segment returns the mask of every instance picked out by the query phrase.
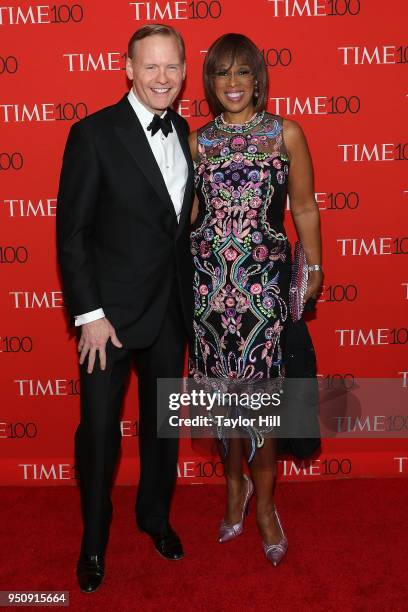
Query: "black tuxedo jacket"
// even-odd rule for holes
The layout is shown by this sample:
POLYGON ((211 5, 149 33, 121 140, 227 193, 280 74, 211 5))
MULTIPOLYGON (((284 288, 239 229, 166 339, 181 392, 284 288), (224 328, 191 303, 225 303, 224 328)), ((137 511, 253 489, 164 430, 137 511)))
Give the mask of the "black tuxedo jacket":
POLYGON ((124 346, 135 348, 145 347, 152 343, 157 335, 166 310, 171 288, 176 284, 180 294, 187 331, 192 335, 192 282, 193 268, 189 245, 190 214, 193 197, 193 167, 188 144, 188 123, 173 110, 168 110, 188 164, 188 176, 179 223, 168 191, 141 124, 125 95, 118 103, 103 109, 74 124, 70 130, 64 154, 59 187, 57 213, 57 249, 62 277, 65 303, 72 318, 101 307, 112 324, 124 346))

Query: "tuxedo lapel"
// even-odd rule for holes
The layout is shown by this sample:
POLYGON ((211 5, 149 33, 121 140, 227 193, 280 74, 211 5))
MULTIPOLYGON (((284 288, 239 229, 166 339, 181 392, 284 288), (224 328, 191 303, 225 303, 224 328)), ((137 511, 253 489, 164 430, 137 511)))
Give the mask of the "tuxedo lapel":
POLYGON ((176 217, 174 207, 161 172, 150 146, 147 140, 146 135, 140 122, 127 99, 127 95, 118 103, 118 120, 115 126, 115 130, 120 140, 132 156, 139 168, 155 190, 157 194, 164 203, 170 207, 176 217))
POLYGON ((182 126, 180 118, 176 112, 170 109, 170 115, 172 122, 175 127, 181 147, 183 151, 187 163, 188 171, 187 180, 184 195, 177 231, 177 236, 180 234, 190 213, 193 186, 194 168, 189 147, 187 135, 183 126, 182 126))

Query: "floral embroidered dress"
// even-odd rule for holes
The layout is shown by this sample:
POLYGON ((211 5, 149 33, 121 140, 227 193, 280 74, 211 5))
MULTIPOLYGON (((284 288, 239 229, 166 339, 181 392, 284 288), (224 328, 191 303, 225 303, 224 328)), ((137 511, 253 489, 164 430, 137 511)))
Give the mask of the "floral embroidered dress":
MULTIPOLYGON (((253 390, 261 385, 263 390, 270 392, 281 388, 284 375, 282 356, 281 335, 288 316, 288 292, 290 276, 290 246, 283 225, 289 162, 283 141, 281 117, 262 112, 243 124, 226 124, 221 115, 198 131, 198 160, 195 164, 195 186, 199 201, 199 211, 191 233, 191 250, 194 262, 194 342, 190 350, 189 362, 190 374, 196 382, 214 381, 234 383, 253 390)), ((249 428, 248 432, 253 442, 252 458, 255 447, 263 444, 263 431, 249 428)))

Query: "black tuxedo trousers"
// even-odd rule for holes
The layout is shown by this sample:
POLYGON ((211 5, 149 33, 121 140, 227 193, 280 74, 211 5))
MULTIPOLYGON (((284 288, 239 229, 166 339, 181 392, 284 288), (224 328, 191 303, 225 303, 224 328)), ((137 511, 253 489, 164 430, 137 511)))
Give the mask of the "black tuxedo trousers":
POLYGON ((182 310, 177 288, 174 283, 171 291, 165 315, 157 337, 151 346, 141 349, 116 348, 109 340, 107 347, 107 368, 102 372, 97 365, 91 375, 86 372, 86 361, 81 368, 81 419, 75 435, 75 455, 81 490, 84 530, 81 551, 88 554, 103 554, 107 545, 110 521, 112 515, 111 488, 121 443, 120 416, 123 396, 130 369, 135 364, 138 378, 139 412, 139 443, 140 477, 135 507, 137 525, 144 530, 154 534, 163 534, 168 530, 171 499, 177 475, 178 438, 157 438, 157 378, 181 378, 183 370, 186 330, 182 316, 182 310))

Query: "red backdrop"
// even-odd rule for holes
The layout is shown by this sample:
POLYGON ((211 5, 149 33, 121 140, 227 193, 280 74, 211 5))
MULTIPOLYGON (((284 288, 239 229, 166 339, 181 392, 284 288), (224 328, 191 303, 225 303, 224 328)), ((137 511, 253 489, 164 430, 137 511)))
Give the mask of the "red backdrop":
MULTIPOLYGON (((64 145, 71 122, 119 99, 128 86, 124 71, 124 54, 130 34, 146 22, 163 21, 176 27, 186 39, 188 77, 179 101, 179 110, 194 129, 210 118, 200 82, 204 52, 216 37, 231 30, 249 35, 263 51, 269 68, 270 88, 268 110, 299 121, 307 135, 315 166, 317 198, 321 212, 324 253, 325 282, 316 317, 310 324, 323 384, 331 386, 356 377, 391 377, 407 383, 408 234, 405 214, 408 204, 407 72, 408 50, 406 27, 408 12, 405 0, 252 0, 248 2, 232 0, 155 1, 103 3, 89 0, 59 4, 4 0, 0 8, 0 206, 1 228, 0 253, 1 292, 0 339, 2 390, 0 421, 1 484, 74 484, 73 436, 79 415, 77 358, 73 339, 69 335, 64 316, 55 250, 55 214, 59 172, 64 145)), ((336 440, 323 440, 322 453, 309 462, 294 462, 289 458, 279 463, 279 478, 303 479, 408 474, 408 450, 406 440, 336 440)), ((138 475, 136 378, 133 374, 124 407, 122 456, 117 483, 135 483, 138 475)), ((216 481, 222 470, 217 460, 194 454, 189 441, 183 440, 180 459, 180 483, 216 481)), ((295 238, 289 212, 286 224, 291 237, 295 238)))

